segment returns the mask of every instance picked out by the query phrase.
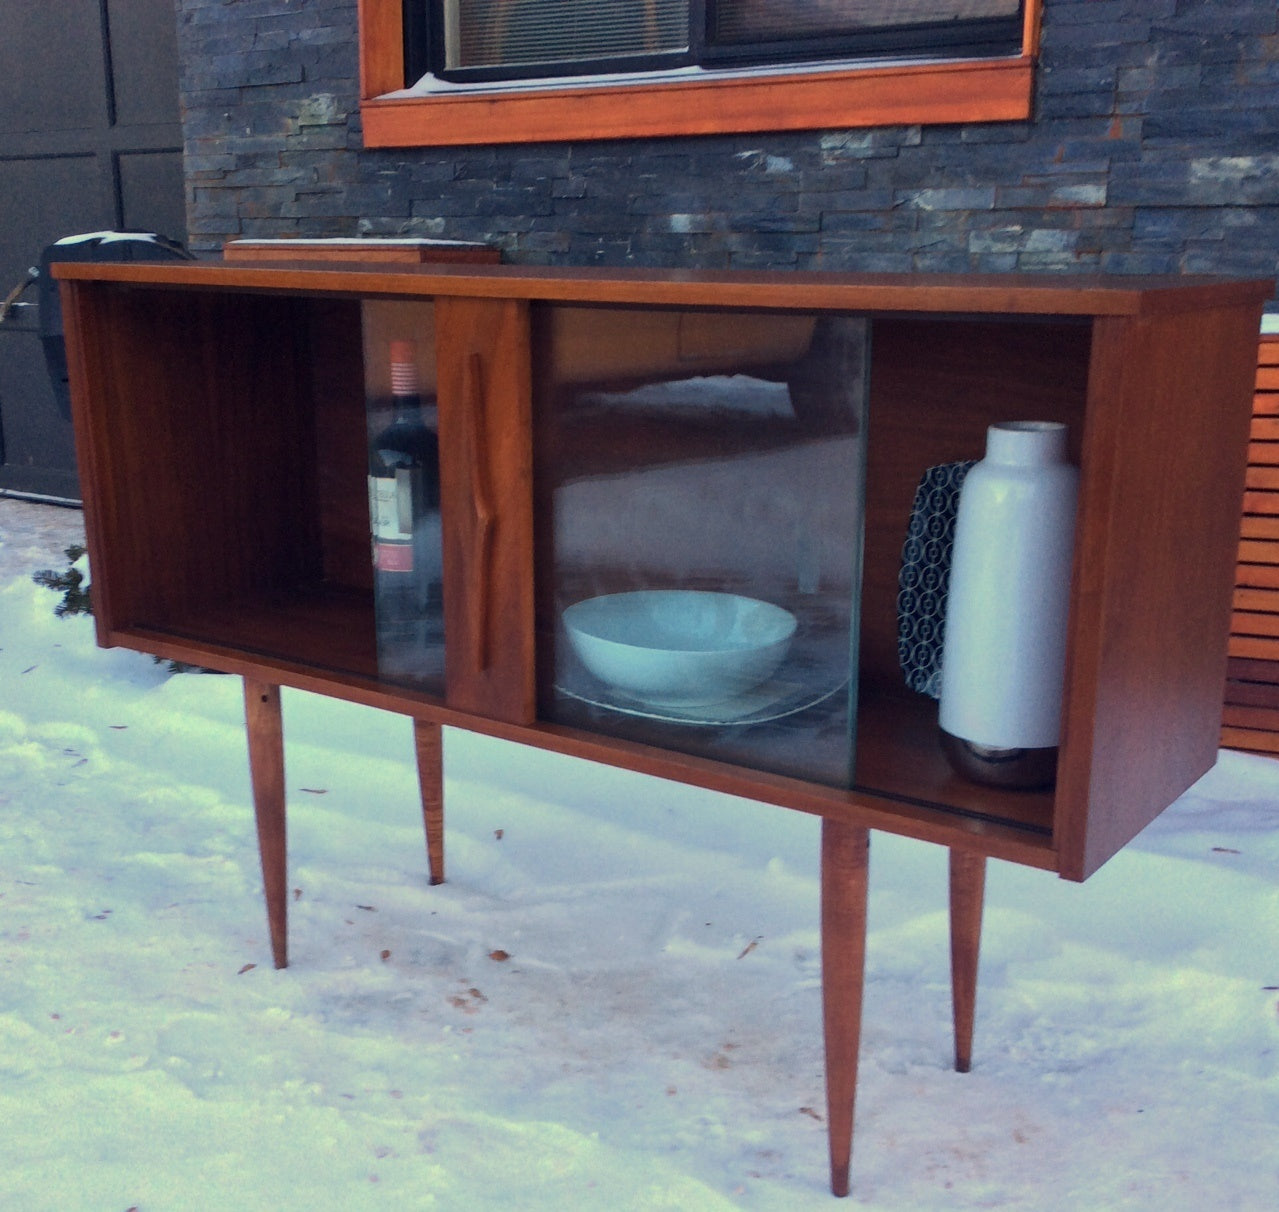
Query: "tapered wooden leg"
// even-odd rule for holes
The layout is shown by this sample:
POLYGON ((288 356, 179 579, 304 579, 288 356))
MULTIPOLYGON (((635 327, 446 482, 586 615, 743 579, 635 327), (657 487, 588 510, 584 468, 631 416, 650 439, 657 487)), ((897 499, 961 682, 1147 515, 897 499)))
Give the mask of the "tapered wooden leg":
POLYGON ((442 729, 440 725, 414 719, 414 734, 428 858, 429 881, 431 885, 441 884, 445 880, 442 729))
POLYGON ((866 943, 869 830, 826 819, 822 828, 821 885, 821 934, 827 1098, 832 1193, 840 1197, 848 1195, 861 1023, 866 943))
POLYGON ((969 851, 950 849, 950 918, 952 986, 956 1070, 964 1074, 970 1070, 975 1017, 986 864, 985 856, 969 851))
POLYGON ((279 687, 245 677, 244 683, 249 759, 272 953, 275 967, 281 969, 287 967, 287 851, 283 732, 279 687))

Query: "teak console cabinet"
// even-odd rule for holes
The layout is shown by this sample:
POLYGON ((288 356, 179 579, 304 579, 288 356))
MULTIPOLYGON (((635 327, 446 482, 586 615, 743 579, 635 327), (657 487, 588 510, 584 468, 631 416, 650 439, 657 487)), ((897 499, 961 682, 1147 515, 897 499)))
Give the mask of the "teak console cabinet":
POLYGON ((504 267, 89 263, 60 265, 98 640, 243 675, 252 772, 274 961, 286 965, 282 684, 404 713, 414 718, 432 879, 443 879, 441 725, 456 726, 820 815, 824 1000, 832 1189, 847 1192, 861 1011, 869 830, 890 830, 950 848, 957 1066, 968 1067, 986 857, 993 856, 1084 880, 1209 768, 1216 756, 1259 319, 1271 282, 561 270, 504 267), (898 665, 896 605, 903 538, 920 474, 933 464, 980 457, 988 424, 1011 419, 1065 420, 1081 472, 1058 779, 1053 791, 997 791, 966 782, 948 769, 937 742, 935 702, 905 688, 898 665), (560 622, 563 607, 588 595, 656 586, 739 592, 784 603, 800 619, 792 653, 774 688, 747 701, 683 712, 626 701, 582 675, 560 622), (379 675, 367 495, 369 414, 387 379, 384 352, 392 338, 414 342, 424 391, 438 401, 443 635, 438 673, 399 682, 379 675))

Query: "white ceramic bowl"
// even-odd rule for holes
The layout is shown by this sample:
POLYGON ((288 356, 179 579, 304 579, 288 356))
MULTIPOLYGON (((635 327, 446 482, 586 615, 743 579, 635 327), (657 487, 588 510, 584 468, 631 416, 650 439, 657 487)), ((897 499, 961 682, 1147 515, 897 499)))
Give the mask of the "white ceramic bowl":
POLYGON ((692 707, 715 703, 746 693, 772 675, 786 655, 797 625, 793 613, 770 603, 729 593, 675 590, 647 590, 601 596, 580 601, 564 610, 563 619, 573 649, 589 671, 611 687, 655 706, 692 707))

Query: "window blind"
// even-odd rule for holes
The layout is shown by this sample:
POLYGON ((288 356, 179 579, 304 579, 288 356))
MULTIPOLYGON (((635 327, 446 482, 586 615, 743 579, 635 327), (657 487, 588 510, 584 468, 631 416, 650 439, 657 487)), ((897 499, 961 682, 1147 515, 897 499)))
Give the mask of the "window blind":
POLYGON ((856 33, 862 31, 1017 16, 1020 6, 1019 0, 715 0, 711 7, 712 40, 719 42, 759 42, 856 33))
POLYGON ((685 50, 689 42, 689 0, 449 0, 445 5, 446 62, 449 69, 532 66, 576 61, 609 60, 649 56, 685 50))

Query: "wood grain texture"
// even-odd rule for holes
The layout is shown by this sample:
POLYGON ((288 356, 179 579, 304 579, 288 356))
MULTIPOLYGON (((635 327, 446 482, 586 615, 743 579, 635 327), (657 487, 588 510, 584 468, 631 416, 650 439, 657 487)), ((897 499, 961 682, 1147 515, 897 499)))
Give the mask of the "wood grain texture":
POLYGON ((821 836, 821 922, 823 1013, 826 1059, 827 1114, 832 1194, 842 1197, 848 1194, 855 1111, 865 966, 869 862, 869 831, 825 819, 821 836))
POLYGON ((305 389, 313 410, 315 515, 320 534, 321 579, 325 584, 347 586, 373 592, 373 571, 370 553, 370 520, 367 500, 368 450, 364 409, 365 379, 361 349, 361 306, 357 301, 345 299, 312 300, 299 321, 305 325, 305 389))
POLYGON ((949 900, 952 995, 956 1071, 966 1074, 971 1068, 986 871, 986 859, 980 853, 952 848, 949 852, 949 900))
POLYGON ((445 616, 447 700, 451 706, 516 723, 529 723, 535 718, 530 338, 528 308, 524 302, 440 299, 436 308, 442 508, 444 519, 445 616))
POLYGON ((367 92, 360 106, 365 146, 372 148, 609 139, 915 124, 1024 120, 1030 116, 1035 65, 1029 56, 1012 59, 963 60, 760 75, 705 74, 689 79, 470 93, 447 92, 391 99, 367 92))
MULTIPOLYGON (((1221 695, 1232 566, 1239 540, 1237 485, 1255 380, 1256 319, 1271 284, 1172 279, 1130 280, 526 270, 492 267, 86 265, 63 266, 90 541, 97 548, 103 642, 115 642, 658 775, 798 809, 858 827, 875 827, 1083 877, 1178 793, 1214 746, 1221 695), (696 307, 914 312, 873 318, 863 669, 856 787, 840 790, 538 723, 534 716, 529 317, 538 300, 696 307), (927 706, 904 706, 895 664, 894 584, 911 495, 925 465, 980 454, 985 424, 1008 416, 1064 418, 1079 436, 1083 485, 1062 780, 1055 794, 994 793, 962 783, 937 758, 927 706), (386 307, 435 299, 450 581, 448 701, 379 684, 372 656, 372 595, 333 555, 338 533, 352 551, 364 541, 361 443, 337 432, 362 412, 357 374, 317 361, 316 343, 328 343, 337 362, 352 362, 354 319, 363 291, 386 307), (492 501, 485 587, 476 591, 476 469, 492 501)), ((1260 514, 1254 543, 1274 543, 1260 514)), ((1262 575, 1241 589, 1279 590, 1262 575)))
POLYGON ((1268 726, 1261 729, 1248 729, 1229 726, 1222 729, 1222 744, 1226 747, 1267 756, 1279 755, 1279 734, 1268 726))
MULTIPOLYGON (((1279 685, 1279 667, 1270 662, 1231 658, 1227 661, 1227 673, 1231 683, 1251 684, 1255 683, 1262 684, 1279 685)), ((1232 699, 1232 701, 1251 701, 1246 699, 1232 699)))
POLYGON ((302 261, 378 264, 475 263, 498 263, 501 259, 501 249, 483 243, 449 242, 424 243, 419 241, 353 240, 347 242, 288 238, 268 241, 247 239, 227 241, 221 253, 226 262, 290 262, 302 261))
MULTIPOLYGON (((272 679, 280 685, 416 717, 553 752, 810 814, 886 831, 941 845, 961 844, 996 858, 1039 869, 1055 870, 1057 860, 1049 831, 989 816, 974 816, 946 808, 944 798, 919 801, 863 788, 842 790, 653 748, 551 724, 516 725, 451 708, 429 694, 381 683, 372 669, 366 676, 293 658, 245 651, 244 646, 147 630, 126 629, 112 634, 112 642, 141 651, 241 676, 272 679)), ((1051 802, 1036 804, 1036 815, 1051 820, 1051 802)), ((966 794, 979 801, 980 790, 969 784, 966 794)))
POLYGON ((1254 611, 1272 614, 1279 614, 1279 590, 1271 588, 1256 588, 1240 587, 1235 590, 1233 597, 1233 604, 1236 611, 1254 611))
POLYGON ((1244 468, 1259 309, 1215 309, 1194 315, 1097 320, 1094 331, 1088 422, 1084 444, 1058 795, 1061 873, 1082 880, 1110 857, 1215 762, 1244 468))
POLYGON ((1265 636, 1232 635, 1228 642, 1228 655, 1234 657, 1268 661, 1279 661, 1279 641, 1265 636))
POLYGON ((1007 420, 1046 420, 1067 423, 1077 462, 1084 421, 1091 328, 1083 323, 956 322, 946 319, 891 318, 873 321, 861 627, 861 674, 877 682, 899 683, 896 608, 901 557, 916 488, 925 469, 938 464, 983 457, 988 426, 1007 420))
POLYGON ((854 776, 858 790, 915 802, 947 806, 973 818, 1016 825, 1051 838, 1054 818, 1054 796, 1051 790, 1028 792, 986 787, 957 775, 945 756, 938 739, 937 702, 930 697, 912 692, 901 683, 890 687, 884 682, 863 680, 859 692, 857 727, 857 759, 854 776))
POLYGON ((1241 520, 1240 534, 1243 539, 1279 540, 1279 518, 1271 516, 1245 514, 1241 520))
POLYGON ((1236 584, 1241 587, 1266 588, 1272 589, 1279 586, 1279 567, 1273 564, 1257 564, 1242 562, 1236 566, 1236 584))
POLYGON ((403 9, 401 0, 358 0, 357 12, 359 49, 360 97, 372 97, 404 87, 403 9))
POLYGON ((1034 56, 1038 54, 1040 34, 1042 22, 1042 0, 1026 0, 1023 13, 1023 42, 1022 46, 1023 54, 1029 56, 1034 56))
POLYGON ((1275 492, 1246 488, 1244 498, 1244 512, 1248 514, 1269 515, 1279 515, 1279 492, 1275 492))
POLYGON ((86 547, 98 586, 93 591, 93 612, 97 643, 105 648, 114 645, 113 632, 123 621, 115 602, 115 577, 109 573, 118 546, 124 539, 119 519, 113 508, 110 490, 109 418, 100 405, 100 386, 108 356, 95 296, 99 289, 91 284, 65 283, 59 286, 64 320, 72 419, 86 533, 86 547))
MULTIPOLYGON (((258 659, 261 671, 274 678, 268 670, 294 665, 308 667, 322 677, 336 677, 342 674, 376 679, 378 671, 373 619, 373 593, 319 585, 304 593, 282 594, 274 598, 253 596, 203 605, 160 627, 153 625, 144 651, 155 652, 193 644, 213 659, 188 661, 226 670, 224 655, 236 653, 258 659)), ((113 637, 142 634, 147 629, 135 627, 112 632, 113 637)), ((282 673, 277 680, 290 685, 282 673)))
MULTIPOLYGON (((149 630, 127 629, 113 634, 113 641, 138 650, 239 675, 268 678, 286 686, 425 719, 607 765, 943 845, 960 844, 999 859, 1053 871, 1057 862, 1050 832, 1036 824, 1022 824, 1015 813, 1006 822, 999 811, 975 815, 947 808, 945 795, 933 800, 918 800, 864 788, 843 790, 539 722, 521 726, 448 706, 428 694, 382 684, 372 671, 366 675, 273 654, 247 652, 243 646, 149 630)), ((1051 803, 1037 797, 1022 812, 1033 821, 1051 820, 1051 803)), ((982 790, 970 783, 963 791, 953 790, 962 802, 983 803, 982 790)), ((899 750, 908 761, 911 749, 899 750)))
POLYGON ((1263 492, 1276 492, 1279 488, 1279 468, 1266 465, 1254 465, 1248 467, 1246 475, 1246 488, 1263 492))
POLYGON ((445 882, 444 813, 443 755, 442 729, 438 723, 414 718, 414 737, 420 792, 424 821, 428 862, 429 883, 436 886, 445 882))
POLYGON ((50 267, 55 279, 232 289, 335 293, 353 296, 449 297, 654 305, 875 312, 1029 315, 1047 317, 1158 314, 1214 307, 1261 305, 1271 296, 1274 281, 1185 276, 911 274, 907 273, 852 274, 815 272, 678 270, 455 265, 387 266, 284 264, 268 266, 199 262, 112 263, 64 262, 50 267))
MULTIPOLYGON (((1235 581, 1221 745, 1261 753, 1279 753, 1279 645, 1275 642, 1279 635, 1279 492, 1250 488, 1245 489, 1235 581)), ((1253 484, 1257 476, 1273 477, 1279 462, 1279 338, 1264 335, 1259 342, 1246 481, 1253 484)))
POLYGON ((1236 609, 1232 617, 1232 638, 1242 638, 1246 636, 1259 637, 1268 637, 1279 636, 1279 615, 1267 612, 1249 612, 1236 609))
MULTIPOLYGON (((1272 705, 1263 705, 1227 704, 1223 713, 1223 722, 1228 727, 1270 731, 1279 734, 1279 694, 1275 694, 1272 686, 1272 705)), ((1276 735, 1276 742, 1271 748, 1279 749, 1279 735, 1276 735)))
POLYGON ((315 462, 311 402, 305 398, 306 358, 300 343, 298 301, 279 297, 155 292, 101 287, 84 331, 94 349, 83 375, 97 404, 83 426, 93 500, 86 507, 99 559, 94 575, 104 583, 103 625, 109 629, 141 622, 165 623, 198 609, 244 595, 266 596, 321 579, 323 559, 315 500, 315 462), (242 449, 245 435, 251 435, 251 458, 242 449))
POLYGON ((249 762, 272 955, 276 969, 286 968, 288 961, 287 932, 287 854, 285 766, 280 687, 246 677, 244 687, 249 762))

